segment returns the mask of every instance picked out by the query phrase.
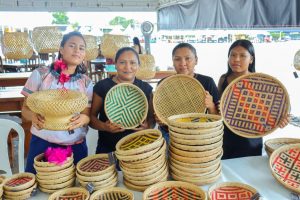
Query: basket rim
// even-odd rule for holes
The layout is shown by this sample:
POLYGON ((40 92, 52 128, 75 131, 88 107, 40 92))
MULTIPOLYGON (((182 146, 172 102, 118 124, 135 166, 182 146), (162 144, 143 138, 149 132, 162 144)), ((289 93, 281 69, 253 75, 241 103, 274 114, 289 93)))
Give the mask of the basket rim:
POLYGON ((266 140, 264 144, 267 149, 268 147, 268 150, 272 151, 276 150, 272 147, 272 144, 280 144, 280 143, 288 145, 286 144, 295 144, 300 143, 300 138, 271 138, 267 140, 266 140))
POLYGON ((223 139, 220 140, 215 143, 207 144, 207 145, 191 146, 187 145, 179 144, 173 141, 170 141, 170 145, 172 145, 176 147, 177 149, 181 149, 182 150, 195 152, 202 151, 210 150, 220 146, 222 146, 223 142, 223 139))
POLYGON ((127 195, 129 199, 127 200, 134 200, 134 197, 133 192, 130 191, 124 188, 118 187, 112 187, 108 188, 104 188, 96 191, 90 196, 90 200, 92 200, 98 197, 103 194, 109 193, 120 192, 123 194, 127 195))
POLYGON ((224 129, 224 127, 222 123, 220 126, 218 126, 211 128, 192 129, 182 128, 177 127, 169 125, 168 127, 170 131, 171 130, 177 133, 188 135, 204 135, 212 133, 216 131, 218 131, 224 129))
POLYGON ((77 179, 78 179, 85 182, 92 182, 101 181, 105 180, 117 172, 114 170, 112 170, 100 175, 90 176, 85 176, 78 173, 80 172, 76 171, 76 175, 77 179))
POLYGON ((24 173, 20 173, 13 175, 10 177, 5 179, 4 182, 3 186, 4 190, 9 191, 18 191, 26 189, 32 186, 36 182, 35 177, 35 175, 31 173, 25 172, 24 173), (31 178, 31 180, 21 185, 15 186, 11 186, 5 185, 10 181, 14 179, 19 178, 21 177, 27 177, 31 178))
POLYGON ((175 136, 171 134, 170 136, 170 140, 175 142, 179 144, 195 146, 196 145, 207 145, 215 143, 223 139, 223 131, 220 131, 222 132, 218 135, 214 137, 203 139, 185 139, 174 137, 175 136))
POLYGON ((9 191, 5 190, 4 193, 4 195, 13 196, 21 196, 29 194, 31 194, 32 191, 36 188, 37 188, 37 183, 35 182, 32 186, 24 190, 19 191, 15 192, 17 191, 9 191))
POLYGON ((204 173, 210 171, 216 170, 218 167, 220 163, 221 162, 218 162, 207 167, 201 167, 197 168, 187 167, 185 165, 181 165, 177 163, 172 161, 172 160, 169 161, 170 165, 171 165, 177 169, 182 171, 183 172, 200 173, 204 173))
POLYGON ((223 134, 224 130, 222 129, 218 130, 214 132, 203 134, 197 134, 199 135, 193 134, 189 134, 191 135, 176 132, 170 129, 169 128, 169 132, 170 136, 172 136, 179 139, 190 140, 201 140, 212 139, 220 135, 221 134, 223 134))
MULTIPOLYGON (((44 153, 41 153, 34 157, 34 165, 38 167, 53 167, 58 166, 57 164, 48 162, 49 161, 43 161, 43 162, 37 159, 41 159, 44 158, 44 153)), ((72 152, 72 155, 66 158, 68 159, 66 160, 63 165, 68 164, 66 163, 72 162, 74 161, 73 154, 72 152)))
POLYGON ((199 158, 200 159, 204 157, 206 157, 214 155, 222 151, 222 146, 220 146, 210 150, 195 152, 186 151, 179 149, 178 149, 175 147, 171 145, 170 144, 169 149, 172 151, 176 154, 180 156, 195 158, 199 158))
POLYGON ((90 194, 85 188, 79 187, 72 187, 63 189, 60 190, 55 192, 49 196, 48 200, 56 200, 58 196, 59 197, 61 195, 65 194, 69 192, 82 192, 85 196, 86 194, 86 196, 85 200, 88 200, 90 196, 90 194))

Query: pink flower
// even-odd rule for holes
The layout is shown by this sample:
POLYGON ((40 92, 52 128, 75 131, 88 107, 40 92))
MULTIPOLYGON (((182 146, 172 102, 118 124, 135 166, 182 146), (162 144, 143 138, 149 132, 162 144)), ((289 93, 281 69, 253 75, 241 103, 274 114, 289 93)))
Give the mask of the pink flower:
POLYGON ((59 77, 59 78, 58 82, 62 84, 63 86, 64 84, 64 83, 69 81, 70 79, 70 75, 63 73, 61 73, 59 77))
POLYGON ((64 164, 68 157, 70 157, 72 154, 72 150, 70 146, 66 147, 68 148, 64 148, 58 147, 56 148, 52 147, 48 147, 44 154, 45 160, 46 161, 52 163, 56 163, 54 164, 60 165, 64 164))
POLYGON ((67 65, 61 58, 60 60, 56 60, 54 64, 54 70, 58 71, 59 69, 61 71, 67 69, 67 65))

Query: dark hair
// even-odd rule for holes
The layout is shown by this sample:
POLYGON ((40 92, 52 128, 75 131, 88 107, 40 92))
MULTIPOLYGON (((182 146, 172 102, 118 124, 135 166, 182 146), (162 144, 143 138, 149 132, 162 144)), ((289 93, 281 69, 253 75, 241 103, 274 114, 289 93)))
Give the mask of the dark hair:
POLYGON ((117 63, 117 61, 121 55, 122 54, 127 51, 130 51, 134 53, 138 61, 138 64, 140 64, 140 61, 139 56, 135 49, 134 49, 130 47, 122 47, 124 48, 120 48, 117 52, 115 58, 115 63, 117 63))
MULTIPOLYGON (((68 33, 64 35, 63 34, 63 38, 60 44, 60 47, 64 47, 65 43, 71 38, 75 36, 82 38, 86 46, 86 42, 83 36, 80 32, 76 31, 73 31, 68 33)), ((75 74, 79 73, 84 74, 86 73, 86 66, 85 68, 84 63, 79 64, 81 65, 77 65, 75 72, 75 74)), ((62 57, 62 56, 60 52, 60 50, 58 54, 58 59, 61 59, 62 57)), ((52 71, 54 68, 54 63, 52 63, 50 67, 52 71)))
POLYGON ((136 37, 133 38, 133 43, 134 45, 138 45, 139 49, 138 54, 142 54, 142 52, 140 42, 138 38, 136 37))
POLYGON ((176 51, 179 49, 183 48, 187 48, 190 49, 197 59, 197 52, 195 48, 195 47, 188 43, 180 43, 174 47, 172 53, 172 57, 174 56, 176 51))

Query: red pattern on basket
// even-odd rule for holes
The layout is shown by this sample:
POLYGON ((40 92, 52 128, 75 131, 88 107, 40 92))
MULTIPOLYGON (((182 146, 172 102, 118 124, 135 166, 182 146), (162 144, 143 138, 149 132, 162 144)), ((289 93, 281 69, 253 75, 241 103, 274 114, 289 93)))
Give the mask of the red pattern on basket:
POLYGON ((12 179, 5 184, 7 186, 14 187, 25 184, 26 183, 32 180, 32 178, 30 177, 19 177, 21 178, 16 178, 12 179))
POLYGON ((272 168, 277 177, 286 184, 294 188, 300 188, 300 150, 295 148, 296 149, 290 149, 287 151, 281 153, 275 157, 272 163, 272 168))
POLYGON ((180 199, 185 200, 202 200, 202 198, 201 194, 195 192, 189 189, 181 187, 168 187, 166 188, 160 188, 156 190, 153 191, 148 195, 147 200, 167 200, 171 199, 178 200, 180 199))
POLYGON ((65 194, 59 197, 58 200, 85 200, 85 195, 79 192, 73 192, 71 193, 65 194))
POLYGON ((253 193, 247 189, 236 186, 225 186, 216 189, 212 191, 211 196, 211 200, 250 200, 250 199, 253 195, 253 193))
POLYGON ((97 159, 90 160, 81 165, 80 170, 87 172, 95 172, 104 170, 110 166, 109 159, 107 158, 95 158, 97 159))

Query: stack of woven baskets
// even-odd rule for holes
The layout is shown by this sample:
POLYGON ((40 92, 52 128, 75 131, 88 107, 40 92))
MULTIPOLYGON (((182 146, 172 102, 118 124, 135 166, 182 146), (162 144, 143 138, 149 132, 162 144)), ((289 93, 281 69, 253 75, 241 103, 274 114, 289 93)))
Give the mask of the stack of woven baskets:
POLYGON ((23 199, 29 199, 33 191, 37 186, 35 175, 31 173, 20 173, 18 174, 12 176, 12 177, 5 179, 3 187, 4 189, 4 199, 18 199, 22 200, 23 199))
POLYGON ((121 139, 117 144, 115 153, 120 162, 120 166, 123 172, 123 181, 126 186, 131 189, 139 191, 143 191, 149 186, 158 182, 167 180, 168 174, 168 170, 166 158, 166 144, 164 140, 160 131, 152 129, 146 129, 148 130, 139 131, 135 133, 129 135, 121 139))
POLYGON ((89 156, 79 161, 76 167, 77 171, 76 172, 76 176, 79 183, 84 187, 86 187, 89 183, 93 184, 94 189, 97 190, 105 188, 112 187, 116 186, 118 182, 118 178, 115 165, 111 160, 110 162, 109 155, 107 154, 98 154, 90 156, 89 156))
POLYGON ((44 153, 42 153, 35 157, 34 162, 34 167, 37 173, 36 176, 39 187, 40 190, 47 193, 52 193, 58 190, 65 188, 71 187, 74 185, 75 181, 75 167, 73 163, 74 159, 73 160, 73 155, 67 158, 67 159, 63 164, 59 165, 52 163, 44 161, 44 153))
POLYGON ((70 187, 72 188, 68 188, 57 191, 55 193, 51 194, 48 200, 88 200, 90 196, 90 194, 86 189, 78 187, 70 187))
POLYGON ((220 161, 223 153, 222 145, 223 141, 223 128, 222 119, 219 115, 214 115, 198 113, 188 113, 190 114, 175 115, 168 118, 168 122, 170 137, 170 146, 169 150, 170 156, 170 164, 171 176, 176 180, 189 182, 198 185, 205 185, 216 181, 221 176, 221 165, 220 161))
POLYGON ((300 139, 298 138, 272 138, 274 139, 269 139, 265 141, 264 146, 266 152, 269 157, 270 157, 273 152, 274 151, 282 146, 292 144, 300 144, 300 139))

